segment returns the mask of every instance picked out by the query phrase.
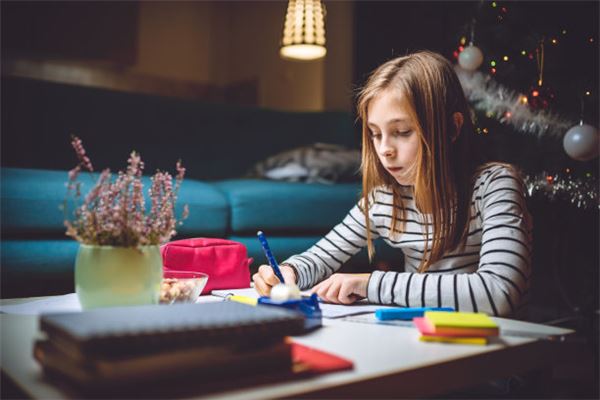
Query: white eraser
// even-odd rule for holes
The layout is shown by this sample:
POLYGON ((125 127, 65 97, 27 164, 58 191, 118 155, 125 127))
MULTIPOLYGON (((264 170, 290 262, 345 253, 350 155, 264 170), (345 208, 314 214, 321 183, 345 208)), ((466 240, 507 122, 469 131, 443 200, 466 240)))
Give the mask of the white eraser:
POLYGON ((276 285, 271 289, 270 297, 272 301, 282 302, 286 301, 291 300, 301 299, 301 294, 299 289, 297 285, 293 284, 286 284, 280 283, 276 285))

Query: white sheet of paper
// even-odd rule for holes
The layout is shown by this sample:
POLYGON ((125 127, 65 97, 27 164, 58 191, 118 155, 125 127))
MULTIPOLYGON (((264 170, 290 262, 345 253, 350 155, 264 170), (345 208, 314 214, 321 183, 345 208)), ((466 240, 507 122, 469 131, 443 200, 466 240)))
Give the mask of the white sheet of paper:
MULTIPOLYGON (((0 313, 38 315, 45 313, 76 312, 81 312, 82 308, 76 293, 72 293, 70 294, 56 296, 46 299, 35 300, 18 304, 0 305, 0 313)), ((200 296, 197 301, 197 303, 203 303, 221 301, 210 296, 200 296)))
POLYGON ((223 290, 212 290, 211 295, 220 297, 224 298, 231 294, 234 295, 244 296, 254 298, 259 298, 260 296, 256 290, 252 287, 250 288, 237 289, 223 290))
POLYGON ((406 327, 413 328, 415 327, 412 320, 389 320, 383 321, 377 319, 374 313, 372 314, 366 314, 346 316, 342 320, 351 322, 373 324, 388 325, 406 327))
POLYGON ((328 318, 334 318, 345 317, 355 315, 373 313, 378 309, 385 308, 391 308, 390 306, 386 306, 378 304, 372 304, 367 302, 364 300, 349 305, 335 304, 324 303, 320 303, 321 308, 323 313, 323 317, 328 318))
MULTIPOLYGON (((19 314, 39 315, 43 313, 60 312, 78 312, 82 310, 76 293, 69 294, 18 304, 0 306, 0 312, 4 313, 19 314)), ((352 315, 372 313, 379 308, 390 308, 387 306, 378 305, 368 303, 364 300, 350 305, 345 305, 324 303, 320 303, 320 307, 324 318, 338 318, 352 315)), ((244 289, 222 290, 214 290, 210 293, 215 296, 225 298, 228 294, 232 294, 256 298, 260 297, 254 288, 246 288, 244 289)), ((310 291, 303 291, 301 295, 310 295, 310 291)))
POLYGON ((71 293, 65 295, 57 296, 46 299, 41 299, 19 304, 5 305, 0 305, 0 312, 4 313, 17 314, 39 315, 43 313, 62 312, 78 312, 82 310, 81 306, 76 293, 71 293))
MULTIPOLYGON (((360 314, 373 313, 376 309, 385 308, 392 308, 392 307, 369 303, 364 300, 349 305, 333 304, 320 302, 320 306, 323 318, 337 318, 360 314)), ((220 297, 227 297, 227 295, 231 294, 255 298, 259 298, 260 297, 254 288, 247 288, 243 289, 223 290, 213 290, 210 294, 220 297)), ((302 296, 310 295, 310 291, 302 291, 302 296)))

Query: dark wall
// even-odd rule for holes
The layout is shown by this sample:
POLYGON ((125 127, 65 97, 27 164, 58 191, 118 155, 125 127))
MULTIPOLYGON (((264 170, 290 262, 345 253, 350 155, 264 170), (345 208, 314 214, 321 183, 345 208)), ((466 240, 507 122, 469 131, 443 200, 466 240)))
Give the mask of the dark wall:
POLYGON ((450 38, 458 35, 457 31, 464 23, 466 13, 473 9, 474 2, 404 1, 357 1, 356 6, 356 30, 355 73, 354 81, 359 84, 363 83, 370 72, 386 60, 412 52, 425 49, 439 52, 449 58, 454 50, 450 38))
MULTIPOLYGON (((568 94, 576 87, 598 89, 599 64, 598 53, 598 39, 600 3, 596 1, 536 1, 498 2, 497 8, 491 8, 491 2, 467 1, 356 1, 356 19, 355 83, 362 84, 368 73, 386 60, 418 50, 425 49, 436 51, 453 60, 453 52, 457 49, 461 36, 470 37, 471 21, 475 19, 475 42, 484 52, 485 62, 480 69, 489 73, 489 60, 497 60, 504 55, 511 55, 510 63, 500 63, 494 79, 502 83, 510 83, 514 90, 526 90, 538 79, 536 62, 524 57, 511 57, 522 50, 533 51, 543 37, 546 45, 544 69, 544 81, 556 91, 554 109, 579 115, 578 97, 562 99, 560 91, 568 94), (551 39, 557 39, 557 44, 553 45, 551 39)), ((591 107, 589 117, 595 121, 598 116, 597 107, 591 107)), ((598 104, 597 93, 592 101, 598 104)))
POLYGON ((136 1, 118 2, 77 1, 1 1, 2 56, 71 59, 108 62, 126 65, 136 63, 139 6, 136 1))

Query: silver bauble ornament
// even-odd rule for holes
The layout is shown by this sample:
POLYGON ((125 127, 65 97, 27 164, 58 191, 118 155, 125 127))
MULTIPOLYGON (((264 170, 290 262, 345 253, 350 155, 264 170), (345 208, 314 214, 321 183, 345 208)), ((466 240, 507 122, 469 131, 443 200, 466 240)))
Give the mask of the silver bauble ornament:
POLYGON ((475 71, 482 64, 483 60, 483 54, 479 48, 473 45, 469 45, 459 54, 458 58, 458 62, 461 67, 467 70, 471 71, 475 71))
POLYGON ((565 151, 572 159, 580 161, 588 161, 597 157, 599 153, 599 136, 598 129, 588 124, 581 124, 574 126, 567 131, 563 139, 563 146, 565 151))

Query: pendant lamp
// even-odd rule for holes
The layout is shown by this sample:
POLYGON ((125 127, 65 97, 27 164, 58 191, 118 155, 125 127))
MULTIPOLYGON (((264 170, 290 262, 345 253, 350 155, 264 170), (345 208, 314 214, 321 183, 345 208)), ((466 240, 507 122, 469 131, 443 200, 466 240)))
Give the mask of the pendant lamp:
POLYGON ((280 51, 281 57, 285 59, 306 61, 318 59, 324 57, 327 51, 325 45, 325 25, 324 21, 325 11, 324 7, 320 0, 289 0, 285 20, 282 41, 280 51))

